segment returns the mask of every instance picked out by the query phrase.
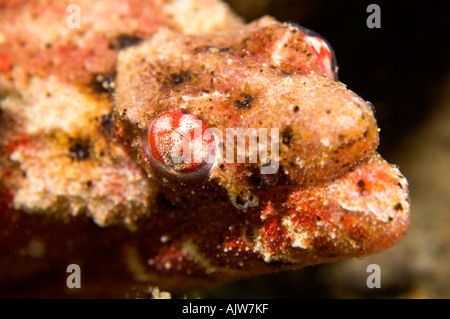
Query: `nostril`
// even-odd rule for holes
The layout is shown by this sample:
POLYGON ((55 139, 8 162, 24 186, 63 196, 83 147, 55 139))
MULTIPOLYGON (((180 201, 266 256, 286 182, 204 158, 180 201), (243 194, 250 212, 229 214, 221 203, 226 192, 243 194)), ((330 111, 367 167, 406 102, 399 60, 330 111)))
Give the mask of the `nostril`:
POLYGON ((214 136, 210 133, 208 128, 203 121, 193 114, 180 110, 171 110, 163 113, 154 119, 150 125, 144 136, 143 145, 145 153, 149 159, 151 165, 155 172, 160 175, 174 181, 185 182, 191 182, 200 181, 208 178, 210 170, 215 160, 215 145, 214 136))

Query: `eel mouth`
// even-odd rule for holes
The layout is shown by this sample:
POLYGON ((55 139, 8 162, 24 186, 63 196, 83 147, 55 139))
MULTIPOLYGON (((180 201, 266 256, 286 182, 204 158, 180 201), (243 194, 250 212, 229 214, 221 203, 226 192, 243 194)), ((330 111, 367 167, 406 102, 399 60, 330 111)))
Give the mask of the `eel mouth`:
POLYGON ((407 231, 411 214, 407 180, 396 167, 383 160, 378 154, 374 153, 360 166, 337 179, 311 187, 289 187, 271 190, 260 198, 264 206, 260 214, 261 224, 257 232, 254 249, 260 253, 266 262, 279 261, 298 264, 316 258, 322 262, 332 261, 346 257, 360 257, 381 252, 397 243, 407 231))

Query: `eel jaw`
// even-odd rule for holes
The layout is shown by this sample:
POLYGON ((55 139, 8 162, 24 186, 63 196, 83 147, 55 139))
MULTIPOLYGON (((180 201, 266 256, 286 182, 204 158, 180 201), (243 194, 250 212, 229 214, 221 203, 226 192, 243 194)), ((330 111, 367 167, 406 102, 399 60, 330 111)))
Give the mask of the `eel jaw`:
POLYGON ((280 204, 266 196, 266 205, 260 216, 262 223, 255 240, 254 251, 262 255, 266 262, 279 261, 305 266, 317 263, 329 262, 348 257, 362 257, 381 252, 399 242, 408 229, 411 215, 407 181, 396 167, 383 160, 378 154, 374 153, 365 163, 338 179, 318 186, 281 192, 277 191, 279 197, 285 198, 285 204, 280 204))

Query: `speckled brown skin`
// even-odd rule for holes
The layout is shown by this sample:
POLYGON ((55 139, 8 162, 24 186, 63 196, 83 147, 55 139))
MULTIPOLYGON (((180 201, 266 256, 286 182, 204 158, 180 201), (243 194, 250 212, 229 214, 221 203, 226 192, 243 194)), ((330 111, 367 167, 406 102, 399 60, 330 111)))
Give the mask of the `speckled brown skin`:
POLYGON ((282 178, 286 184, 309 185, 341 176, 355 166, 376 148, 378 141, 378 129, 370 107, 360 98, 340 83, 328 78, 320 69, 315 57, 308 50, 297 28, 265 18, 237 31, 215 35, 183 36, 170 31, 161 31, 151 41, 123 52, 119 56, 116 97, 116 115, 123 130, 121 137, 138 151, 137 159, 150 175, 154 175, 143 151, 142 137, 152 118, 164 111, 179 108, 195 114, 205 122, 208 127, 219 129, 225 138, 226 128, 278 128, 281 135, 279 170, 277 174, 261 176, 259 167, 261 163, 215 166, 210 173, 210 180, 226 189, 233 202, 239 197, 237 208, 257 206, 256 193, 261 186, 257 181, 268 179, 270 184, 264 187, 269 188, 277 184, 278 179, 282 178), (236 105, 245 100, 252 101, 242 109, 236 105), (173 80, 181 74, 186 78, 182 83, 173 80))
POLYGON ((0 2, 0 10, 1 181, 0 294, 12 296, 105 296, 109 297, 134 296, 131 287, 143 292, 150 284, 174 291, 215 284, 246 277, 381 252, 399 241, 409 226, 410 211, 407 182, 397 168, 385 162, 375 151, 378 143, 378 129, 370 106, 323 70, 296 28, 266 17, 246 26, 216 1, 118 1, 113 2, 80 2, 84 19, 81 30, 64 28, 66 2, 0 2), (215 163, 205 180, 188 184, 162 178, 153 169, 143 148, 143 137, 152 120, 166 110, 184 109, 223 133, 226 128, 278 128, 280 132, 279 170, 274 174, 260 174, 261 163, 215 163), (83 288, 77 291, 65 289, 65 268, 72 263, 80 264, 83 275, 83 288))
POLYGON ((148 214, 149 207, 154 200, 159 184, 151 182, 129 156, 120 141, 114 141, 112 117, 114 81, 117 55, 120 50, 150 37, 162 26, 187 33, 211 32, 241 26, 241 21, 231 13, 227 7, 215 0, 187 1, 134 1, 117 0, 100 2, 78 1, 82 22, 80 28, 67 28, 66 21, 71 14, 65 11, 71 1, 1 1, 0 58, 0 92, 2 99, 3 122, 0 131, 3 147, 0 170, 5 175, 4 184, 14 195, 14 208, 28 211, 67 215, 87 214, 99 225, 123 223, 131 225, 141 216, 148 214))

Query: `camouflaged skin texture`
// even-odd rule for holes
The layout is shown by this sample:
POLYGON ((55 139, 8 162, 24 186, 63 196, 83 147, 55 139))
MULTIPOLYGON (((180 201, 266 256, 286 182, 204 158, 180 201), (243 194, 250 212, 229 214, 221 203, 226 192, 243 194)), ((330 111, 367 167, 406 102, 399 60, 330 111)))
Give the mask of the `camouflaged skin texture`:
POLYGON ((81 30, 65 28, 67 2, 2 2, 0 14, 1 175, 2 238, 0 245, 5 262, 0 266, 3 287, 63 268, 75 261, 88 273, 85 285, 100 295, 121 296, 133 286, 157 285, 164 289, 179 290, 272 272, 378 253, 397 243, 409 226, 410 208, 407 182, 396 167, 385 162, 375 151, 378 144, 378 131, 371 106, 336 80, 333 69, 325 68, 298 28, 266 17, 245 25, 224 6, 213 0, 177 1, 114 1, 80 2, 83 21, 81 30), (273 174, 261 174, 261 159, 255 163, 214 163, 203 181, 187 183, 161 177, 150 163, 144 137, 153 120, 162 113, 178 109, 193 114, 209 127, 224 133, 227 128, 279 128, 279 156, 275 157, 279 169, 273 174), (103 284, 112 279, 117 283, 106 292, 103 284))
MULTIPOLYGON (((378 141, 378 129, 370 107, 357 95, 346 89, 344 85, 329 78, 319 68, 316 56, 311 55, 297 28, 265 18, 235 32, 187 37, 168 30, 162 30, 149 41, 121 53, 118 60, 118 69, 116 99, 116 115, 124 131, 121 136, 138 151, 137 160, 151 176, 153 173, 143 153, 142 135, 154 116, 170 109, 182 109, 199 117, 210 127, 220 130, 225 138, 227 128, 278 128, 281 135, 279 162, 280 169, 274 174, 260 175, 260 163, 216 165, 210 173, 209 180, 225 189, 234 204, 239 208, 247 209, 258 205, 258 192, 280 184, 312 185, 341 176, 355 166, 376 148, 378 141), (250 101, 243 107, 238 106, 243 101, 250 101), (177 80, 181 75, 184 81, 177 80)), ((185 188, 180 183, 173 185, 174 189, 185 188)))
POLYGON ((78 1, 82 19, 81 28, 70 29, 66 26, 68 1, 3 2, 1 13, 0 80, 3 120, 1 129, 3 149, 1 170, 7 178, 3 179, 6 186, 14 195, 14 208, 30 212, 39 212, 63 215, 88 214, 98 225, 108 225, 120 223, 132 224, 141 216, 147 214, 158 188, 157 184, 152 183, 126 153, 121 142, 117 142, 112 138, 113 128, 112 116, 114 83, 117 55, 120 50, 150 37, 163 25, 179 32, 192 33, 202 33, 241 26, 241 21, 230 12, 228 8, 219 2, 206 0, 193 2, 192 1, 102 1, 98 2, 78 1))

